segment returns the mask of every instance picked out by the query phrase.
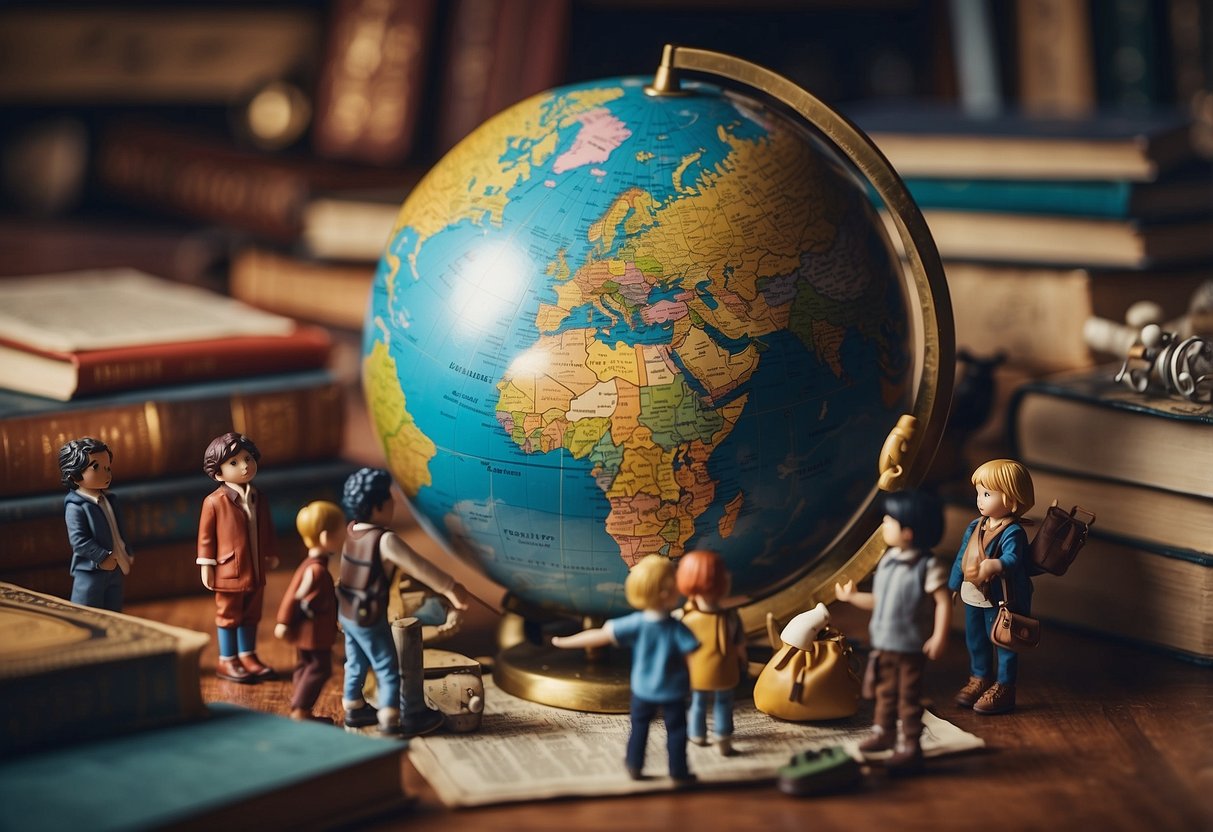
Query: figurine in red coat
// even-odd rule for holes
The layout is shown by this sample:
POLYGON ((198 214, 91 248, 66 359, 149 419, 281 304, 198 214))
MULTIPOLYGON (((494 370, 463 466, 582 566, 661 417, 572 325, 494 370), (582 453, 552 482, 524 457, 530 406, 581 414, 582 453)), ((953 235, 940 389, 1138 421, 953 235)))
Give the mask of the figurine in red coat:
POLYGON ((259 660, 256 654, 257 627, 261 618, 266 572, 279 564, 269 505, 251 483, 258 470, 259 452, 253 442, 242 434, 229 432, 212 441, 205 452, 203 470, 221 485, 204 500, 199 527, 197 564, 201 567, 202 584, 215 593, 219 654, 217 677, 240 683, 253 683, 275 677, 275 672, 259 660))
POLYGON ((292 719, 331 722, 328 718, 314 715, 312 710, 323 687, 332 674, 332 648, 337 632, 337 605, 335 588, 329 567, 331 554, 341 551, 346 535, 345 520, 341 508, 331 502, 318 501, 307 504, 297 515, 296 527, 308 551, 308 556, 297 569, 283 597, 278 610, 275 636, 291 641, 297 647, 298 663, 294 672, 294 691, 290 706, 292 719))

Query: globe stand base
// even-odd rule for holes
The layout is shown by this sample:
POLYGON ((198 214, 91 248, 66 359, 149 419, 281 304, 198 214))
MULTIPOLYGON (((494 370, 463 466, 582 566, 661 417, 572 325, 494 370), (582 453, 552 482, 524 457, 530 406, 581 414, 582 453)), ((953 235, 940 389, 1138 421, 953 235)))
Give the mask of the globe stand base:
POLYGON ((500 650, 494 669, 494 681, 503 691, 527 700, 564 709, 602 713, 628 713, 630 705, 630 657, 625 651, 609 650, 591 660, 583 650, 568 650, 522 642, 500 650))

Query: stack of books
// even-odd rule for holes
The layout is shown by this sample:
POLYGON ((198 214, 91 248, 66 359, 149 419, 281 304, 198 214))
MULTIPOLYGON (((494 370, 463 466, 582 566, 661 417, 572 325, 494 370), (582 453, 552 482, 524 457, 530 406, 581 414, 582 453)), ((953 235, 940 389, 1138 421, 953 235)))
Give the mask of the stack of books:
POLYGON ((1065 577, 1043 576, 1035 582, 1034 615, 1165 649, 1200 662, 1213 662, 1213 493, 1206 450, 1213 447, 1213 407, 1140 395, 1112 381, 1119 365, 1106 366, 1083 338, 1084 323, 1093 316, 1120 322, 1137 301, 1155 301, 1168 321, 1187 312, 1195 290, 1213 276, 1213 168, 1196 158, 1185 118, 1162 116, 1107 116, 1047 121, 1004 115, 984 119, 935 110, 875 109, 853 113, 901 175, 925 218, 942 257, 956 321, 957 346, 979 356, 1005 355, 996 371, 991 419, 964 449, 962 462, 939 476, 951 504, 942 551, 956 552, 963 531, 976 514, 967 474, 985 459, 1011 455, 1027 464, 1036 482, 1036 520, 1055 498, 1065 509, 1078 505, 1097 514, 1088 545, 1065 577))
POLYGON ((902 177, 925 218, 942 258, 955 316, 957 348, 983 359, 1002 353, 1005 362, 993 373, 996 403, 984 428, 973 436, 974 443, 993 452, 1006 451, 1006 412, 1010 395, 1019 384, 1056 372, 1083 369, 1115 357, 1094 352, 1083 336, 1083 324, 1092 316, 1121 322, 1134 302, 1155 301, 1168 321, 1183 315, 1213 263, 1213 169, 1192 145, 1190 118, 1179 115, 1098 115, 1068 119, 1043 119, 1006 113, 984 117, 938 107, 870 106, 850 108, 848 114, 868 133, 902 177))
POLYGON ((1083 324, 1092 315, 1121 322, 1129 306, 1144 299, 1158 303, 1168 321, 1186 312, 1195 287, 1209 278, 1213 255, 1213 167, 1197 158, 1190 136, 1190 120, 1181 116, 1113 115, 1074 119, 1036 119, 1008 114, 982 118, 934 108, 872 107, 850 113, 893 164, 921 209, 942 257, 955 315, 957 346, 983 358, 1002 352, 1007 362, 998 370, 998 407, 984 441, 1003 436, 1005 406, 1015 385, 1050 373, 1087 368, 1102 360, 1083 340, 1083 324))
POLYGON ((0 719, 0 805, 4 806, 6 828, 17 822, 30 829, 251 829, 267 817, 283 828, 331 828, 404 807, 401 773, 403 746, 224 703, 205 705, 202 696, 198 657, 209 639, 204 634, 131 616, 80 606, 0 581, 0 701, 13 705, 0 719), (76 785, 63 790, 63 777, 76 785))
POLYGON ((202 289, 168 282, 131 270, 114 269, 0 280, 0 563, 0 579, 66 598, 72 586, 68 568, 72 553, 64 523, 64 490, 58 465, 58 449, 68 440, 90 435, 105 442, 113 453, 113 492, 122 505, 124 532, 137 560, 125 584, 128 602, 203 590, 195 560, 200 502, 217 485, 202 472, 202 455, 211 439, 233 429, 251 437, 263 455, 256 485, 269 498, 285 562, 299 559, 304 550, 293 529, 297 508, 314 499, 335 499, 352 465, 339 459, 344 425, 341 388, 326 369, 331 343, 325 330, 296 324, 202 289))
POLYGON ((1213 404, 1143 396, 1114 381, 1116 365, 1091 370, 1059 375, 1022 386, 1013 397, 1009 414, 1012 450, 1033 472, 1039 515, 1054 497, 1067 508, 1076 503, 1098 515, 1086 547, 1064 577, 1045 576, 1035 582, 1034 610, 1041 616, 1163 648, 1201 663, 1213 664, 1213 458, 1213 404))

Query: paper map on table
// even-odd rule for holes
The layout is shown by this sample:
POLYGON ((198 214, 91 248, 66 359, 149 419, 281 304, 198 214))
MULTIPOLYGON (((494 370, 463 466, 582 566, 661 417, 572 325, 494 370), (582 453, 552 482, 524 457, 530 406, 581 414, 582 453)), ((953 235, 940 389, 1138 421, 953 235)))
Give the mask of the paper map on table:
MULTIPOLYGON (((630 725, 627 714, 593 714, 557 709, 516 698, 500 690, 487 676, 484 681, 486 709, 480 731, 461 735, 435 735, 411 740, 409 754, 413 764, 448 806, 472 806, 556 797, 621 795, 672 789, 673 784, 666 774, 665 730, 659 718, 653 722, 649 738, 644 781, 632 781, 625 771, 623 756, 630 725)), ((703 784, 774 780, 776 768, 786 764, 793 754, 812 748, 841 745, 851 748, 867 735, 871 720, 867 708, 854 718, 813 725, 780 721, 758 712, 749 700, 738 702, 734 711, 736 756, 724 758, 712 747, 688 746, 689 766, 703 784)), ((985 741, 928 712, 924 714, 923 752, 927 758, 981 748, 985 741)))

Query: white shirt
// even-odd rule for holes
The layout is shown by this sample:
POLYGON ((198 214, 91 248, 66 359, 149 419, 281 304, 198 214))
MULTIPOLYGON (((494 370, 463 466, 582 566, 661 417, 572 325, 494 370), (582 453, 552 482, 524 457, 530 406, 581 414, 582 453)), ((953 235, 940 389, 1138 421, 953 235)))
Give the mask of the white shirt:
POLYGON ((128 574, 133 558, 128 554, 125 543, 119 531, 115 515, 108 499, 103 499, 103 493, 94 494, 82 489, 77 489, 78 493, 98 506, 107 520, 113 542, 113 549, 112 554, 116 557, 119 568, 124 575, 128 574))

